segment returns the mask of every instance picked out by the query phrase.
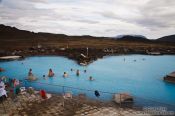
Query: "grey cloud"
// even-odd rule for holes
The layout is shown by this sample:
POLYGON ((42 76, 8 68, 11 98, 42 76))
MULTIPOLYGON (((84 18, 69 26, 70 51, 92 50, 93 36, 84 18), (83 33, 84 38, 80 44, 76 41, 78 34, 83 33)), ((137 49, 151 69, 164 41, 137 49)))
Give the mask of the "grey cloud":
POLYGON ((175 1, 173 0, 151 0, 151 1, 147 3, 143 9, 141 9, 141 10, 143 17, 139 22, 141 24, 145 24, 145 26, 158 27, 156 28, 163 27, 170 27, 175 26, 175 1))
MULTIPOLYGON (((133 17, 131 16, 125 17, 124 14, 120 16, 120 15, 116 14, 118 13, 114 11, 106 11, 100 12, 98 13, 106 18, 110 18, 115 20, 117 19, 126 22, 135 24, 144 26, 145 27, 152 28, 156 28, 171 27, 175 26, 175 1, 171 0, 151 0, 141 7, 136 8, 139 10, 138 15, 133 17), (139 15, 140 12, 140 17, 139 15)), ((128 5, 128 9, 132 9, 132 5, 130 8, 128 5)))
POLYGON ((26 0, 24 1, 33 2, 41 2, 46 3, 48 1, 46 0, 32 0, 28 1, 30 0, 26 0))
POLYGON ((83 20, 76 20, 76 21, 85 23, 92 24, 96 24, 100 22, 96 21, 90 20, 83 19, 85 20, 81 19, 83 20))
POLYGON ((33 31, 44 31, 58 33, 86 35, 90 34, 96 36, 116 36, 116 34, 122 34, 126 33, 137 34, 142 34, 147 36, 151 38, 155 38, 168 34, 173 34, 175 30, 175 0, 137 0, 133 1, 129 0, 91 0, 85 1, 79 0, 73 1, 75 0, 17 0, 19 1, 11 0, 0 0, 0 21, 5 24, 13 26, 17 26, 18 28, 27 29, 33 31))

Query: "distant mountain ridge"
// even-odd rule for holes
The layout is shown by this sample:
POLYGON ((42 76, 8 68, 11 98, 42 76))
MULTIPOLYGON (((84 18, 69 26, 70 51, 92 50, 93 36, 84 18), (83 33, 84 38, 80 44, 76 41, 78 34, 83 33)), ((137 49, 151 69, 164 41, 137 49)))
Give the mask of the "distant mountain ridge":
POLYGON ((171 42, 175 42, 175 35, 168 35, 170 36, 165 36, 158 39, 157 38, 158 41, 171 42))
POLYGON ((135 41, 151 41, 144 36, 140 35, 119 35, 113 38, 115 38, 115 39, 119 40, 132 41, 130 40, 135 41))
MULTIPOLYGON (((62 39, 64 40, 65 38, 78 39, 89 38, 87 39, 100 38, 98 39, 102 38, 119 40, 128 41, 136 41, 141 42, 151 41, 153 40, 148 39, 144 36, 140 35, 119 35, 115 37, 96 37, 88 35, 80 36, 70 36, 63 34, 57 34, 49 33, 39 32, 37 33, 24 30, 17 29, 16 27, 6 26, 2 24, 0 24, 0 40, 5 39, 24 39, 22 40, 33 39, 62 39)), ((175 42, 175 35, 169 35, 171 36, 166 36, 159 38, 153 41, 163 42, 175 42)))
POLYGON ((36 33, 24 30, 20 30, 15 27, 6 26, 1 24, 0 25, 0 39, 3 39, 1 38, 6 39, 24 39, 39 38, 57 38, 61 36, 64 37, 67 36, 63 34, 59 34, 45 33, 42 32, 36 33))

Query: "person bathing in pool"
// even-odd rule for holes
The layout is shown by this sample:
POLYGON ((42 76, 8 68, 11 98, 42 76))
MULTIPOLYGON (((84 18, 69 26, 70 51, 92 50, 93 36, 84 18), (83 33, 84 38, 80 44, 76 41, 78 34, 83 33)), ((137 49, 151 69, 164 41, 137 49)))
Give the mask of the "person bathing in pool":
POLYGON ((53 77, 54 75, 53 71, 51 70, 53 69, 49 69, 49 72, 48 77, 53 77))
POLYGON ((30 67, 28 74, 28 76, 33 76, 32 69, 30 67))
POLYGON ((90 81, 94 81, 94 79, 91 75, 89 78, 90 81))
POLYGON ((63 77, 68 77, 68 73, 64 72, 63 77))
POLYGON ((43 74, 43 79, 47 80, 46 79, 48 78, 44 75, 43 74))
POLYGON ((76 72, 77 77, 78 76, 80 75, 80 71, 78 69, 76 72))

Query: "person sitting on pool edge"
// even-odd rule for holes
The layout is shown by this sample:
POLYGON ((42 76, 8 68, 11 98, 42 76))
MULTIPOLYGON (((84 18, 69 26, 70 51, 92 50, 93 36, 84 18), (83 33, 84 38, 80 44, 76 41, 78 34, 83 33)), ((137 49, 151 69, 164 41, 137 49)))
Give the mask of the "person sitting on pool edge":
POLYGON ((53 69, 49 69, 49 72, 48 77, 53 77, 54 75, 53 71, 51 70, 53 69))
POLYGON ((64 71, 63 77, 68 77, 68 74, 65 72, 64 71))
POLYGON ((89 79, 91 81, 93 81, 94 80, 92 76, 90 76, 89 79))

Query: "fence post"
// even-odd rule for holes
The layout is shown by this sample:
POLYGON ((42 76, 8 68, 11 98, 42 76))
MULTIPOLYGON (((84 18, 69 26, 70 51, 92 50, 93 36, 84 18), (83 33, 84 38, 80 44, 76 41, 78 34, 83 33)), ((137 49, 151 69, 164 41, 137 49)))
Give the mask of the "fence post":
POLYGON ((26 81, 24 80, 23 79, 24 85, 23 85, 26 89, 26 81))
POLYGON ((121 106, 121 93, 120 95, 120 108, 121 106))
POLYGON ((64 86, 62 86, 63 91, 63 95, 65 93, 64 90, 64 86))
POLYGON ((64 99, 64 94, 65 94, 64 90, 64 86, 62 86, 62 88, 63 94, 62 92, 63 104, 62 103, 63 107, 65 106, 64 99))

